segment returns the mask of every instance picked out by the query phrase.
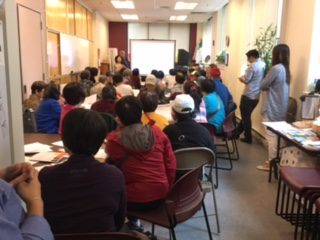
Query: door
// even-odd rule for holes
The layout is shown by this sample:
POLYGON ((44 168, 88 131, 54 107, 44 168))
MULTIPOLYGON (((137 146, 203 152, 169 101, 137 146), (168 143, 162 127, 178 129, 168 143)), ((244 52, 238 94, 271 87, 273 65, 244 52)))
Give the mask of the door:
POLYGON ((41 14, 38 12, 18 4, 18 18, 19 30, 20 52, 20 56, 22 77, 22 81, 24 98, 27 98, 31 93, 31 84, 35 81, 44 80, 44 68, 42 48, 42 31, 41 14))

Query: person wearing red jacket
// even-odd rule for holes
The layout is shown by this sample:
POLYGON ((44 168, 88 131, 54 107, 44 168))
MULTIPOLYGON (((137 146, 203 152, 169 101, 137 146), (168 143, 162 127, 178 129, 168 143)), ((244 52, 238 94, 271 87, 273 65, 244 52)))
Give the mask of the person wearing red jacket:
MULTIPOLYGON (((118 166, 124 174, 126 183, 127 193, 127 206, 128 210, 137 210, 141 211, 156 208, 166 196, 170 188, 173 184, 175 180, 176 168, 176 161, 169 138, 155 125, 143 125, 141 122, 142 109, 141 104, 137 98, 132 96, 128 96, 119 100, 116 104, 115 111, 120 121, 120 128, 110 133, 107 138, 106 151, 109 158, 109 162, 118 166)), ((128 226, 132 228, 142 228, 137 219, 130 219, 128 226)))

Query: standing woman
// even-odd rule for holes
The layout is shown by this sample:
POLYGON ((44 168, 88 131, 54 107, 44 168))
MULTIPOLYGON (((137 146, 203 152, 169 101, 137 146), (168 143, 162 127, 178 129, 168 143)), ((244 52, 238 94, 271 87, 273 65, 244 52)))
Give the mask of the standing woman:
MULTIPOLYGON (((280 121, 285 121, 286 114, 288 106, 289 93, 290 75, 290 70, 289 66, 290 60, 290 51, 289 47, 285 44, 279 44, 274 47, 272 54, 272 67, 266 76, 262 81, 261 86, 261 90, 267 92, 267 98, 264 105, 262 109, 263 119, 265 121, 273 122, 280 121)), ((270 160, 276 157, 277 141, 277 136, 270 131, 266 130, 266 139, 268 143, 268 161, 265 162, 265 164, 257 166, 257 170, 269 171, 270 167, 270 160)))

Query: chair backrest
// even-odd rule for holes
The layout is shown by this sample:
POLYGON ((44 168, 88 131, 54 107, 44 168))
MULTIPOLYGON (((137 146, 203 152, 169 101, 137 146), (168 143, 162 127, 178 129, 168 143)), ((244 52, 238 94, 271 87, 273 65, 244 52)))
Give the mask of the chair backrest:
POLYGON ((111 114, 105 113, 100 113, 100 114, 103 118, 107 124, 107 133, 109 133, 117 128, 118 128, 118 124, 115 119, 111 114))
POLYGON ((203 147, 195 147, 191 148, 187 148, 179 149, 174 152, 175 154, 176 159, 177 163, 177 170, 179 170, 188 171, 196 168, 200 165, 211 164, 209 165, 214 165, 215 160, 216 158, 215 154, 211 149, 203 147))
POLYGON ((116 232, 112 233, 86 233, 66 234, 56 234, 54 237, 55 240, 138 240, 140 239, 136 236, 132 234, 116 232))
POLYGON ((235 123, 235 112, 233 111, 229 113, 224 121, 222 128, 223 126, 223 131, 227 137, 232 137, 233 133, 233 132, 235 129, 236 128, 235 123))
POLYGON ((23 115, 23 119, 24 133, 36 133, 37 131, 36 116, 36 112, 32 111, 33 110, 25 109, 23 115))
POLYGON ((204 192, 202 191, 198 176, 202 170, 203 165, 201 165, 196 168, 190 171, 177 180, 177 181, 173 186, 169 192, 165 200, 165 203, 167 211, 168 217, 172 225, 174 226, 178 223, 183 222, 187 220, 193 216, 197 211, 201 209, 202 203, 204 196, 204 192))
POLYGON ((296 119, 297 107, 297 103, 296 99, 295 99, 291 97, 289 97, 288 108, 286 115, 286 121, 289 123, 293 123, 296 119))

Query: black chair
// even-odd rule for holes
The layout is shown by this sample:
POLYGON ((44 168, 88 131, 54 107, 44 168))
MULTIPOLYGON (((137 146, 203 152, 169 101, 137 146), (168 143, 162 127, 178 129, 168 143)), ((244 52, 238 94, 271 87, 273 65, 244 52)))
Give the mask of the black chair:
POLYGON ((23 113, 23 119, 24 133, 37 133, 36 115, 36 111, 35 113, 32 109, 25 109, 23 113))

